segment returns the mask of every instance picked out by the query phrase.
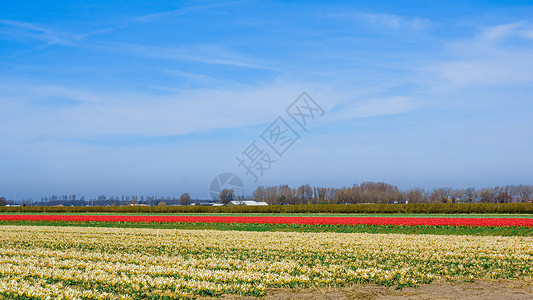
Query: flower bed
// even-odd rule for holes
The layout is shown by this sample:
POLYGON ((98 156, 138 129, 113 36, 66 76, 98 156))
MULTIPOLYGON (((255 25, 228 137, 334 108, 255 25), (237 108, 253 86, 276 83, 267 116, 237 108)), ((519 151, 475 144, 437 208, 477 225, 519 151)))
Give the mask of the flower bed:
POLYGON ((459 282, 483 279, 531 280, 533 269, 532 237, 458 236, 346 233, 250 232, 203 230, 177 230, 173 229, 34 226, 0 226, 0 299, 174 299, 229 295, 240 296, 263 296, 272 288, 312 288, 348 286, 357 283, 369 283, 389 286, 404 287, 430 283, 435 280, 447 280, 459 282))
POLYGON ((0 215, 0 221, 63 221, 86 222, 129 222, 136 223, 140 222, 153 223, 229 223, 252 224, 288 224, 311 225, 373 225, 414 226, 459 226, 482 227, 505 227, 509 226, 518 227, 533 227, 533 219, 519 218, 443 218, 411 217, 289 217, 243 216, 139 216, 117 215, 0 215))

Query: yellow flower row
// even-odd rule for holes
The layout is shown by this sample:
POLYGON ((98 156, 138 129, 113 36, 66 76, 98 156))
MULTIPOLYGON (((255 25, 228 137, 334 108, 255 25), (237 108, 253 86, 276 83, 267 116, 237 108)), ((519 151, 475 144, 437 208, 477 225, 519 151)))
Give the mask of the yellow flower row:
POLYGON ((336 286, 362 282, 370 282, 388 285, 411 286, 441 278, 453 280, 472 280, 478 278, 511 278, 530 281, 533 273, 533 237, 497 237, 382 234, 267 232, 204 231, 165 229, 66 227, 1 226, 0 231, 0 299, 21 299, 33 297, 37 299, 139 299, 154 298, 175 299, 206 295, 236 294, 249 295, 263 295, 266 287, 323 286, 336 286))

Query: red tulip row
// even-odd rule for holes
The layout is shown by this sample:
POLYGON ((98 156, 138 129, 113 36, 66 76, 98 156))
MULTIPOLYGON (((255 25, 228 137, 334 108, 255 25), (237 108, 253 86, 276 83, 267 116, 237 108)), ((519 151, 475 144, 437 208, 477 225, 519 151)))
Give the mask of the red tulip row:
POLYGON ((177 222, 190 223, 230 223, 253 224, 290 224, 313 225, 384 225, 407 226, 471 226, 494 227, 516 226, 517 227, 533 227, 533 219, 521 218, 447 218, 411 217, 280 217, 258 216, 138 216, 116 215, 0 215, 0 220, 41 221, 64 221, 87 222, 139 222, 162 223, 173 223, 177 222))

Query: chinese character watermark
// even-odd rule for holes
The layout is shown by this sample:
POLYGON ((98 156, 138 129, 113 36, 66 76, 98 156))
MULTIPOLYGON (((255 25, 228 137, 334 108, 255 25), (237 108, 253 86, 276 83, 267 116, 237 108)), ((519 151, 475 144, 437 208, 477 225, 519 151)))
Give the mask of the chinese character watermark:
POLYGON ((279 117, 261 134, 261 138, 281 157, 300 137, 297 132, 292 129, 287 122, 280 117, 279 117))
MULTIPOLYGON (((240 156, 236 157, 238 167, 244 168, 247 176, 252 176, 255 183, 264 175, 265 171, 271 169, 273 163, 278 161, 266 149, 258 145, 255 139, 250 145, 241 152, 240 156)), ((300 134, 282 117, 280 116, 267 128, 260 135, 261 139, 274 151, 277 156, 281 158, 288 149, 301 138, 300 134)), ((326 113, 305 91, 284 111, 306 132, 310 123, 326 113)))
POLYGON ((315 120, 315 117, 322 117, 325 113, 324 109, 318 105, 318 103, 311 98, 305 91, 286 109, 287 114, 296 122, 307 132, 308 122, 315 120))
POLYGON ((270 169, 272 165, 276 161, 271 159, 270 154, 256 145, 256 142, 254 141, 241 153, 241 157, 236 157, 239 167, 243 167, 246 171, 246 175, 252 175, 255 179, 256 182, 259 178, 259 176, 263 176, 264 171, 270 169), (259 175, 257 174, 259 171, 259 175))

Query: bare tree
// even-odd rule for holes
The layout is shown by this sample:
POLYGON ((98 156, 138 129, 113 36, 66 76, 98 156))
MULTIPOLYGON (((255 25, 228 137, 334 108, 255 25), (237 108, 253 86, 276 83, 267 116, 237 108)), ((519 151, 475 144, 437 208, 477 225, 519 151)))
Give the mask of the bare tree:
POLYGON ((404 197, 406 202, 411 203, 421 203, 425 202, 424 191, 425 190, 419 189, 412 189, 404 193, 404 197))
POLYGON ((317 198, 317 202, 324 202, 328 201, 326 199, 327 188, 323 187, 319 187, 317 188, 315 193, 317 198))
POLYGON ((493 188, 484 188, 478 191, 479 202, 484 203, 489 203, 494 202, 495 198, 495 193, 493 188))
POLYGON ((266 196, 265 189, 263 186, 258 186, 254 192, 252 194, 252 199, 256 200, 254 201, 258 201, 262 202, 266 200, 266 196))
POLYGON ((326 194, 325 198, 328 203, 334 203, 336 198, 336 194, 338 189, 334 188, 327 188, 326 190, 326 194))
POLYGON ((478 189, 472 187, 464 189, 438 188, 429 191, 422 189, 413 189, 401 192, 396 186, 381 182, 364 182, 359 185, 355 183, 352 187, 336 188, 316 187, 312 188, 308 185, 302 185, 295 189, 285 185, 265 187, 261 186, 257 188, 252 195, 255 200, 268 202, 270 204, 295 204, 318 203, 401 203, 405 201, 412 203, 466 203, 483 202, 488 203, 531 202, 533 198, 533 185, 506 186, 478 189))
POLYGON ((278 193, 279 195, 277 204, 293 204, 295 199, 294 200, 295 196, 294 190, 287 185, 280 185, 278 188, 278 193))
POLYGON ((180 195, 179 201, 181 205, 185 206, 190 204, 191 202, 191 198, 189 194, 190 193, 184 193, 180 195))
POLYGON ((495 201, 498 203, 510 203, 512 199, 511 193, 511 187, 509 186, 499 187, 499 186, 495 188, 494 187, 494 191, 495 201))
POLYGON ((219 194, 219 196, 221 203, 227 204, 228 203, 231 201, 233 201, 234 195, 234 190, 232 189, 223 189, 219 194))
POLYGON ((451 198, 452 190, 451 188, 444 187, 446 188, 438 188, 434 189, 430 196, 430 201, 434 203, 444 203, 451 202, 451 198))
POLYGON ((270 186, 265 189, 267 202, 270 203, 274 204, 278 199, 279 198, 277 186, 270 186))
POLYGON ((309 202, 310 201, 311 201, 313 195, 313 191, 311 187, 307 184, 299 186, 296 193, 300 201, 300 203, 304 204, 309 202))
POLYGON ((533 186, 529 185, 519 185, 518 190, 518 201, 521 202, 529 202, 533 200, 533 186))

